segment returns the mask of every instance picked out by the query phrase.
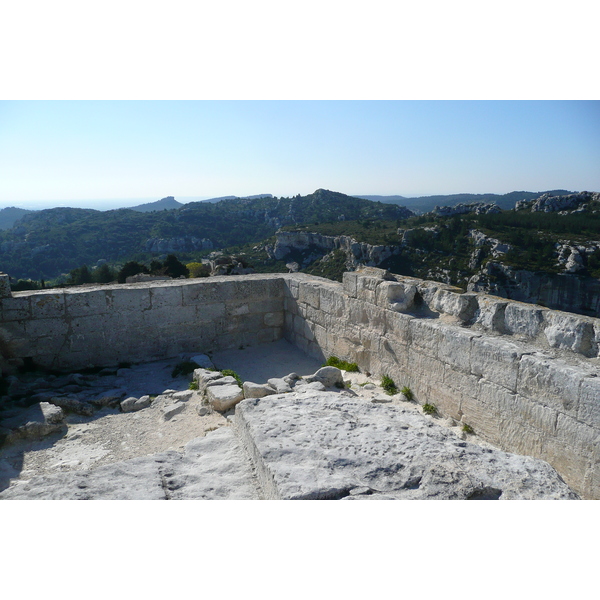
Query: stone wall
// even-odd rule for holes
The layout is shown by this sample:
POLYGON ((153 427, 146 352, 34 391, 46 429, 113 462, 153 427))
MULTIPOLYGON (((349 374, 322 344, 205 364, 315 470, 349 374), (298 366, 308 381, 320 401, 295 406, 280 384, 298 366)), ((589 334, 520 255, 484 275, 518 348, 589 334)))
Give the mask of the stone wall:
POLYGON ((70 369, 168 358, 183 353, 237 348, 276 340, 284 337, 312 356, 323 359, 331 355, 357 363, 361 369, 377 376, 388 374, 400 388, 409 386, 418 402, 434 404, 442 415, 470 425, 483 438, 505 450, 542 458, 554 466, 570 486, 584 497, 600 499, 600 340, 600 320, 552 310, 477 293, 467 293, 443 284, 387 274, 378 268, 344 274, 344 284, 302 274, 253 275, 25 292, 0 299, 0 345, 3 355, 30 359, 47 368, 70 369))
POLYGON ((587 498, 600 498, 600 395, 599 360, 600 320, 560 312, 485 295, 464 293, 459 289, 437 283, 397 276, 394 281, 386 280, 386 273, 376 268, 361 272, 345 273, 343 285, 296 274, 287 276, 285 307, 285 337, 313 356, 323 358, 332 355, 358 364, 361 370, 377 375, 389 374, 399 388, 409 386, 418 402, 434 404, 442 415, 469 425, 484 439, 503 449, 544 459, 554 466, 571 487, 587 498))
POLYGON ((0 299, 1 319, 0 335, 5 354, 22 358, 30 357, 36 365, 54 369, 79 369, 90 366, 111 366, 123 361, 132 362, 164 359, 181 353, 228 349, 281 339, 283 323, 283 282, 281 278, 257 275, 252 278, 217 277, 208 279, 179 280, 160 282, 68 288, 59 291, 15 292, 12 297, 0 299))

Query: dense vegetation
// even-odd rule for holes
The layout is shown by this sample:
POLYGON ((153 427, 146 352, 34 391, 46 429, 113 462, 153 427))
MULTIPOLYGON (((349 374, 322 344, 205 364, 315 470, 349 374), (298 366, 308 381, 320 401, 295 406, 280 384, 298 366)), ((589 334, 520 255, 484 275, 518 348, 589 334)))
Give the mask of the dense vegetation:
MULTIPOLYGON (((325 190, 318 190, 314 193, 304 197, 239 199, 223 200, 217 203, 189 203, 178 209, 150 212, 140 212, 128 209, 98 211, 89 209, 57 208, 27 213, 9 230, 0 232, 0 269, 15 278, 50 279, 84 265, 96 265, 100 259, 117 266, 132 260, 147 261, 161 254, 146 251, 148 239, 209 239, 215 249, 259 241, 272 236, 281 225, 311 223, 334 220, 377 219, 394 219, 404 212, 399 206, 372 202, 325 190)), ((178 257, 182 260, 198 260, 202 252, 189 250, 178 257)))

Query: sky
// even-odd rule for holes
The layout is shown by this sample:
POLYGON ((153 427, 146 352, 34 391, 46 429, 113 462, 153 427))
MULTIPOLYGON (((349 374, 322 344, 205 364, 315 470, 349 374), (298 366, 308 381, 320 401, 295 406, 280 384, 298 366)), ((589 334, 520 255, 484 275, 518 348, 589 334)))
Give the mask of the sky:
POLYGON ((417 196, 462 193, 506 193, 516 190, 538 191, 557 189, 600 191, 600 101, 409 101, 306 100, 298 101, 218 101, 202 100, 180 101, 9 101, 0 101, 0 205, 33 208, 51 205, 106 206, 131 203, 125 199, 157 200, 170 194, 181 201, 230 195, 241 196, 268 193, 278 196, 305 195, 321 188, 352 194, 417 196))

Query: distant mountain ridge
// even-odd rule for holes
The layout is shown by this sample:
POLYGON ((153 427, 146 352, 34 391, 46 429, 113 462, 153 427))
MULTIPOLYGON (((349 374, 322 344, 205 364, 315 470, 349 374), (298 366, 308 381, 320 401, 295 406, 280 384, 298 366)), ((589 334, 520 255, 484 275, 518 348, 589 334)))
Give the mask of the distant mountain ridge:
POLYGON ((127 209, 136 211, 141 212, 151 212, 163 210, 169 210, 181 208, 183 204, 175 200, 174 196, 169 196, 155 202, 147 203, 131 207, 126 207, 127 209))
POLYGON ((399 205, 374 202, 323 189, 304 196, 275 198, 270 195, 255 197, 227 199, 214 202, 190 202, 173 209, 160 209, 173 204, 173 196, 145 206, 140 210, 124 208, 106 211, 61 207, 29 212, 16 222, 11 230, 0 231, 0 269, 15 278, 50 279, 83 265, 94 266, 100 259, 115 262, 126 259, 145 260, 156 255, 152 248, 177 247, 184 253, 206 248, 216 249, 256 242, 272 237, 281 226, 330 221, 342 222, 359 219, 371 221, 403 219, 413 214, 399 205))

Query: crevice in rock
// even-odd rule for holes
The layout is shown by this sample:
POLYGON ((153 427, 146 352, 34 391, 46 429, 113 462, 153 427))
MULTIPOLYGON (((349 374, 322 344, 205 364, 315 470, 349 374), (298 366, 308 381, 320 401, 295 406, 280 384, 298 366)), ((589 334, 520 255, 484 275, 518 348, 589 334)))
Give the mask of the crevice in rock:
POLYGON ((469 500, 499 500, 503 492, 499 489, 487 486, 489 487, 480 488, 473 491, 466 499, 469 500))

